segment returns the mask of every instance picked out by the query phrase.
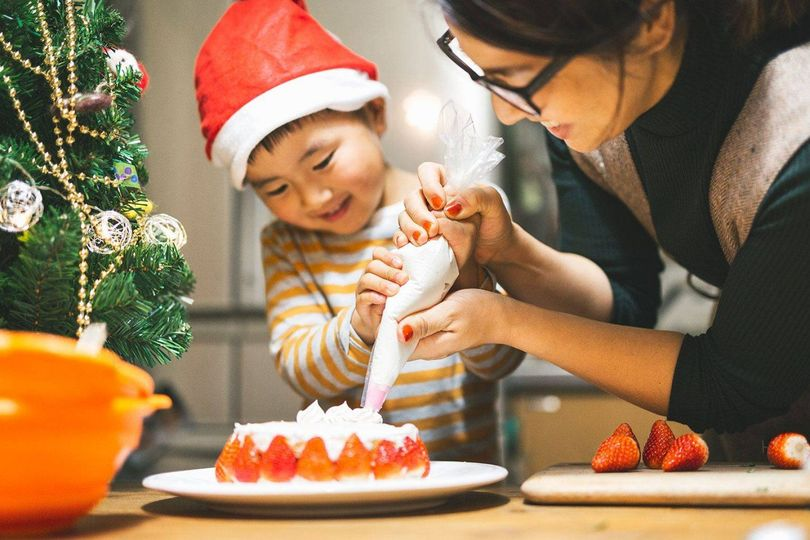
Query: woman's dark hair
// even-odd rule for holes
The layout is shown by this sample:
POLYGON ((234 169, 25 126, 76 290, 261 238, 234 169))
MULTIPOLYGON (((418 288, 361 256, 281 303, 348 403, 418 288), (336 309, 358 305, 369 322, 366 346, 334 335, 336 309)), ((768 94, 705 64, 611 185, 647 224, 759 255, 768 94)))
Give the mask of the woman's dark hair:
POLYGON ((740 42, 747 43, 764 34, 793 26, 808 10, 809 0, 658 0, 644 14, 640 0, 438 0, 445 15, 457 25, 478 38, 498 47, 544 56, 579 54, 585 52, 623 53, 646 18, 653 15, 656 7, 670 1, 675 1, 681 12, 696 8, 718 10, 732 35, 740 42))

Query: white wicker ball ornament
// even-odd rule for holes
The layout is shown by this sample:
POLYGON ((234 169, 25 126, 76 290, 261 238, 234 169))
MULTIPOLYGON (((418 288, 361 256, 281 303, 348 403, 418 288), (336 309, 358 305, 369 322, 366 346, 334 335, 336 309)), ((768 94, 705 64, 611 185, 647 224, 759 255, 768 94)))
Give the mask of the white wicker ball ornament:
POLYGON ((26 182, 18 180, 14 180, 0 188, 0 229, 9 232, 16 233, 25 231, 37 222, 41 217, 44 207, 41 194, 38 188, 26 182))

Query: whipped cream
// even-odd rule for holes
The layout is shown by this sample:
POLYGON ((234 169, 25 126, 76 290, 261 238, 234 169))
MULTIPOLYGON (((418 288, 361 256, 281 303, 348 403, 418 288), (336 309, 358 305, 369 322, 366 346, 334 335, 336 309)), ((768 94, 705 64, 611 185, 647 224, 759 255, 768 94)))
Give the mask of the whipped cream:
POLYGON ((243 443, 245 436, 250 435, 254 443, 260 451, 265 452, 275 435, 281 435, 286 438, 296 456, 300 456, 301 451, 308 440, 313 437, 321 437, 324 441, 329 458, 336 461, 346 441, 354 433, 367 448, 371 449, 377 441, 385 439, 391 441, 397 446, 403 445, 407 436, 415 441, 418 436, 418 429, 412 423, 399 426, 384 424, 380 415, 369 408, 353 409, 346 403, 323 410, 316 400, 305 409, 297 413, 296 422, 277 421, 261 423, 235 424, 234 435, 243 443))
POLYGON ((297 413, 296 420, 299 424, 316 424, 320 423, 335 424, 345 423, 356 424, 382 424, 383 422, 381 415, 369 408, 360 408, 352 409, 345 401, 340 405, 332 407, 324 412, 316 400, 305 409, 297 413))

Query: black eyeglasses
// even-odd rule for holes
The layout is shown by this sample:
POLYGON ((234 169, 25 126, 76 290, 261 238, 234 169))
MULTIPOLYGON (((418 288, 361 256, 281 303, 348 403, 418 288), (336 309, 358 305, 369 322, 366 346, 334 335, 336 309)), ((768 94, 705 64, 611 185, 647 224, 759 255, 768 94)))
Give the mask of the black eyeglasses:
POLYGON ((484 75, 484 71, 471 60, 461 49, 455 37, 449 29, 437 40, 437 44, 444 54, 469 75, 471 79, 511 105, 530 115, 541 116, 541 110, 533 101, 532 96, 545 85, 571 60, 572 56, 562 56, 556 57, 546 66, 526 85, 522 87, 515 87, 491 80, 484 75))

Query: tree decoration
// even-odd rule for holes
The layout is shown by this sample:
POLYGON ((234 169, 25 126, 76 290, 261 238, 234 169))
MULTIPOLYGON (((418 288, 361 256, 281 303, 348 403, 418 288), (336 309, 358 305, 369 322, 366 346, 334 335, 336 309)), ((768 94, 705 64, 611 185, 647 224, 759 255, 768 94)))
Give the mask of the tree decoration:
POLYGON ((149 179, 144 163, 148 151, 133 130, 132 106, 140 99, 148 79, 145 70, 120 44, 127 26, 122 17, 101 0, 4 0, 0 16, 0 327, 80 336, 91 322, 105 322, 110 330, 106 346, 133 363, 147 366, 171 361, 187 350, 191 338, 184 301, 193 289, 194 277, 178 249, 186 241, 182 225, 161 219, 150 225, 151 202, 142 191, 149 179))
POLYGON ((185 229, 177 219, 167 214, 158 214, 148 217, 144 226, 144 235, 148 241, 154 244, 173 244, 177 249, 181 249, 187 242, 187 237, 185 229))
POLYGON ((39 220, 44 208, 40 191, 34 186, 19 180, 14 180, 0 189, 0 229, 9 232, 16 233, 25 231, 39 220))
POLYGON ((109 254, 121 251, 129 245, 132 239, 132 226, 128 219, 120 213, 113 211, 103 211, 91 217, 92 229, 87 246, 93 253, 109 254))

